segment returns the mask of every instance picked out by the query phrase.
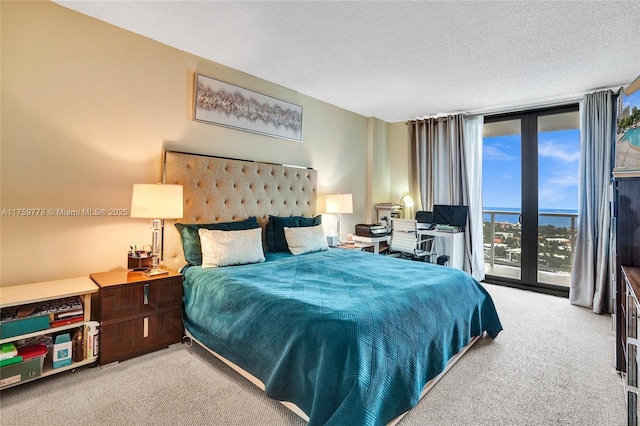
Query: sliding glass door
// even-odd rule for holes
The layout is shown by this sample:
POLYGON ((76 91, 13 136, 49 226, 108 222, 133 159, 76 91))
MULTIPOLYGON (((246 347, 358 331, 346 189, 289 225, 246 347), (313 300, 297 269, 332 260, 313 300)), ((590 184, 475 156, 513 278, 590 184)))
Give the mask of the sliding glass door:
POLYGON ((487 280, 520 286, 540 288, 553 293, 567 294, 570 281, 571 262, 574 249, 577 212, 577 189, 579 150, 579 114, 576 106, 532 111, 485 118, 483 152, 484 245, 487 280))

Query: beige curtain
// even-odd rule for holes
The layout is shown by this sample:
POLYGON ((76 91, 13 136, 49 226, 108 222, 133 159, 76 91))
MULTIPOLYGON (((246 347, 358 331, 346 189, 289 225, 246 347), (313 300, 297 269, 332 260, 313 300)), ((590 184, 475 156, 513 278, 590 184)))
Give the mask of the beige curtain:
POLYGON ((419 209, 432 211, 434 204, 465 205, 469 206, 469 217, 465 235, 465 258, 464 269, 478 280, 484 279, 484 262, 482 226, 481 168, 482 156, 482 130, 483 116, 468 117, 458 114, 445 117, 430 118, 408 122, 408 135, 411 153, 410 190, 419 209))

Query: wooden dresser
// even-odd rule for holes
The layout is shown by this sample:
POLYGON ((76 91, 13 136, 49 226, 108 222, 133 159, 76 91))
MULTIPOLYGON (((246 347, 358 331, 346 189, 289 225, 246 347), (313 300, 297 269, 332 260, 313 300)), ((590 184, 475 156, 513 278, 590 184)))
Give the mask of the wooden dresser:
POLYGON ((626 342, 626 331, 627 307, 626 286, 621 267, 640 267, 640 240, 638 232, 640 231, 640 176, 626 177, 616 176, 613 182, 613 189, 614 193, 613 204, 614 238, 615 242, 614 247, 612 270, 614 313, 613 317, 616 331, 615 344, 615 357, 616 369, 624 373, 627 367, 626 342))
POLYGON ((638 315, 640 311, 640 267, 634 267, 622 266, 622 273, 626 288, 626 377, 625 384, 627 396, 627 411, 628 425, 637 425, 638 417, 638 357, 640 354, 640 336, 638 333, 640 329, 640 319, 638 315))
POLYGON ((175 271, 152 277, 146 277, 140 272, 133 272, 126 270, 114 271, 90 274, 91 279, 101 288, 93 300, 95 319, 101 323, 100 338, 99 363, 103 365, 116 361, 120 361, 151 352, 181 341, 183 336, 182 311, 183 280, 182 275, 175 271))

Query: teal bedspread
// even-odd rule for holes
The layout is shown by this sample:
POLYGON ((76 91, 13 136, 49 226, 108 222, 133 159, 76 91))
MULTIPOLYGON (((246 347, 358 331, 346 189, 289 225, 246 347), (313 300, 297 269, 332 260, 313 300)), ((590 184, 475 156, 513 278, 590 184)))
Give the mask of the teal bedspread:
POLYGON ((340 249, 295 256, 283 253, 266 253, 266 262, 258 264, 208 269, 192 266, 185 270, 184 322, 188 331, 203 344, 257 377, 264 383, 269 397, 294 403, 310 417, 309 425, 382 425, 414 406, 424 385, 444 369, 449 359, 483 331, 494 337, 503 330, 492 300, 483 287, 466 273, 452 268, 340 249))

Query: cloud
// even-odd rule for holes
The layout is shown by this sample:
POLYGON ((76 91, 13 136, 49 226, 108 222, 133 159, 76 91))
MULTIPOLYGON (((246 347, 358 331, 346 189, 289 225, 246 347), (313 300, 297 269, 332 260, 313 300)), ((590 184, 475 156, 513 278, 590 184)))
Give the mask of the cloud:
POLYGON ((556 188, 546 187, 548 188, 541 188, 538 195, 540 204, 544 206, 544 205, 553 203, 565 200, 565 196, 562 191, 560 191, 556 188))
POLYGON ((559 144, 552 140, 544 142, 539 145, 538 152, 540 156, 548 157, 567 162, 574 162, 579 161, 580 155, 580 151, 567 145, 559 144))
POLYGON ((484 145, 483 150, 484 158, 488 160, 494 160, 507 161, 516 160, 517 157, 508 154, 503 151, 496 146, 488 145, 484 145))
POLYGON ((578 175, 567 171, 563 174, 557 173, 544 179, 540 183, 538 194, 540 204, 544 209, 552 206, 558 207, 562 204, 562 208, 577 208, 573 204, 577 202, 578 182, 578 175))
POLYGON ((579 181, 578 176, 573 174, 562 176, 556 176, 547 180, 547 184, 554 186, 566 187, 567 186, 578 186, 579 181))

